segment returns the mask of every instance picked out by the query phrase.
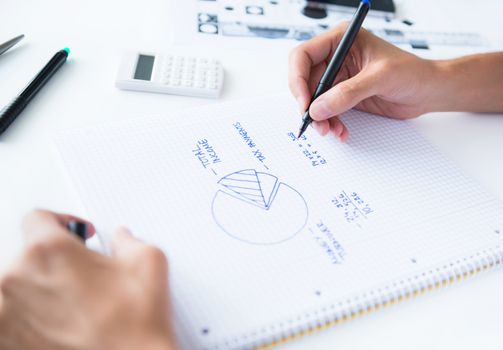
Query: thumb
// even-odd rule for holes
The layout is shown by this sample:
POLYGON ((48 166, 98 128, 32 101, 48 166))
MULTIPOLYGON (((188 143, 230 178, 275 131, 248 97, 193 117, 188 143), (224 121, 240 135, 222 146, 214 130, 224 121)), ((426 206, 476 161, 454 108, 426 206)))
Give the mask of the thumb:
POLYGON ((142 250, 145 246, 145 244, 139 240, 134 237, 129 229, 122 226, 117 228, 114 234, 113 239, 111 243, 112 255, 118 259, 123 260, 130 261, 132 257, 137 256, 142 250))
POLYGON ((22 225, 25 236, 25 240, 29 243, 37 241, 43 241, 47 240, 48 236, 57 235, 63 235, 70 236, 67 230, 67 226, 70 221, 77 221, 86 224, 88 231, 89 237, 95 233, 95 229, 92 223, 77 217, 70 215, 56 213, 45 210, 38 209, 33 211, 24 217, 22 225))
POLYGON ((167 275, 167 261, 165 255, 160 249, 136 239, 128 229, 124 227, 119 227, 115 233, 111 244, 112 254, 121 264, 139 273, 150 282, 159 280, 160 276, 167 275))
POLYGON ((339 83, 323 94, 314 101, 310 108, 310 114, 314 121, 318 121, 325 120, 337 115, 339 115, 349 110, 366 98, 373 96, 376 92, 377 75, 366 71, 362 71, 353 77, 339 83))

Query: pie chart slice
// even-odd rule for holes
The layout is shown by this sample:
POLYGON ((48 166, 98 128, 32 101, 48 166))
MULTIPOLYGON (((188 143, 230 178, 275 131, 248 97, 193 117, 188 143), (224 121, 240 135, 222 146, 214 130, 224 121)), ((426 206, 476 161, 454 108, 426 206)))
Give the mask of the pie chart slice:
POLYGON ((275 176, 253 170, 244 170, 226 176, 219 181, 219 188, 213 200, 212 209, 214 220, 221 229, 230 236, 246 243, 266 245, 279 243, 291 239, 306 226, 308 215, 308 207, 302 195, 292 187, 279 181, 275 176))

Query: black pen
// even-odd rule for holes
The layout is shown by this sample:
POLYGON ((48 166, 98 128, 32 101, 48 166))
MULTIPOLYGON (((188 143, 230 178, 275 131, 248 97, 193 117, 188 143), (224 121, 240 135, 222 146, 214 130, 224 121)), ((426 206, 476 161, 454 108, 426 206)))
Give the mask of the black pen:
POLYGON ((33 98, 47 82, 66 61, 70 51, 68 48, 66 48, 57 52, 46 65, 35 77, 26 88, 22 91, 20 95, 18 96, 0 112, 0 135, 10 126, 29 103, 33 98))
POLYGON ((87 224, 77 221, 69 221, 67 224, 67 229, 81 240, 85 242, 88 237, 88 229, 87 224))
MULTIPOLYGON (((319 82, 315 92, 312 97, 310 105, 321 95, 331 88, 337 75, 339 72, 350 49, 354 42, 366 16, 370 8, 370 0, 362 0, 355 14, 342 38, 323 75, 319 82)), ((308 127, 313 121, 309 113, 309 106, 302 119, 302 123, 298 137, 301 137, 308 127)))

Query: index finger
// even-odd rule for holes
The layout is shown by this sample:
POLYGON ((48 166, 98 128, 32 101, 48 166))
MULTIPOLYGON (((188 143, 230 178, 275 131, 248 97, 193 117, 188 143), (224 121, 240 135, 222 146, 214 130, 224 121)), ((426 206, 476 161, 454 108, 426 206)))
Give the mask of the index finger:
POLYGON ((308 106, 310 101, 309 80, 311 74, 311 68, 329 59, 341 39, 347 24, 343 23, 332 30, 322 34, 296 47, 291 53, 289 59, 289 86, 292 93, 298 101, 300 106, 305 110, 308 106))
POLYGON ((88 237, 94 235, 96 231, 93 224, 90 222, 75 216, 66 214, 59 214, 45 210, 38 209, 31 212, 23 219, 23 223, 22 225, 26 241, 33 241, 51 235, 64 234, 68 234, 67 224, 71 221, 77 221, 86 224, 88 231, 88 237))

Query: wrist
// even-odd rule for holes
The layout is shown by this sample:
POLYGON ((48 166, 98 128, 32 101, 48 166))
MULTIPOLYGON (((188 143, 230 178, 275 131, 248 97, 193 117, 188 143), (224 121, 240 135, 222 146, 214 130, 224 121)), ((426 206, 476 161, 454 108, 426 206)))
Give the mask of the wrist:
POLYGON ((482 96, 477 96, 477 83, 470 75, 468 70, 463 65, 462 60, 456 59, 450 60, 437 60, 429 61, 431 66, 432 74, 429 93, 432 101, 429 112, 467 111, 471 111, 482 96))
POLYGON ((455 98, 457 93, 453 79, 451 70, 450 61, 442 60, 424 60, 425 68, 423 78, 426 78, 423 82, 424 92, 423 90, 424 101, 423 105, 425 109, 423 113, 450 111, 455 105, 455 98))

